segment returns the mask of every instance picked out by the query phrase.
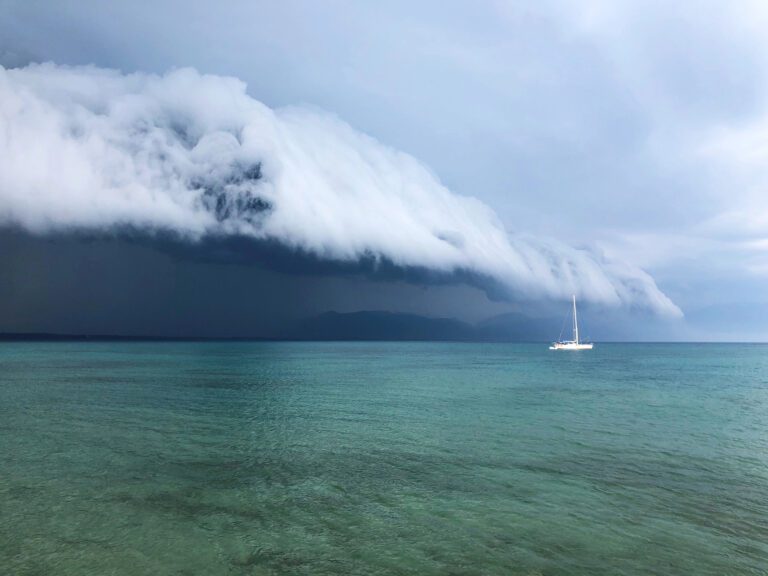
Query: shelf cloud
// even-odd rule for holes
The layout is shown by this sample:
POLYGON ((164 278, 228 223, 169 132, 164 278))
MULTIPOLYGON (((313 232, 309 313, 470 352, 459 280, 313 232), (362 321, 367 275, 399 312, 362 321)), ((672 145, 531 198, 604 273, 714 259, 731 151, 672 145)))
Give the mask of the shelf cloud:
POLYGON ((205 239, 245 237, 270 243, 329 262, 383 261, 399 266, 486 279, 510 297, 558 299, 572 294, 605 306, 641 308, 663 315, 680 316, 681 311, 642 269, 586 249, 577 249, 554 240, 505 230, 492 210, 477 199, 451 193, 425 165, 406 153, 390 148, 327 113, 309 108, 270 108, 248 95, 244 83, 234 78, 200 74, 193 69, 178 69, 161 76, 89 67, 64 67, 48 63, 0 71, 0 222, 40 234, 79 231, 108 232, 130 230, 149 236, 169 233, 192 245, 205 239))

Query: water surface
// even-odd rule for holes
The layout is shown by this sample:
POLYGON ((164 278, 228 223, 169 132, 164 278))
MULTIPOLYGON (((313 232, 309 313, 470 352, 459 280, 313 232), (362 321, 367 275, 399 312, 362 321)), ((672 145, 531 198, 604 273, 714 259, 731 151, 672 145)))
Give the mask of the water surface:
POLYGON ((715 575, 768 574, 768 345, 599 345, 591 353, 550 352, 545 345, 408 343, 58 343, 0 343, 0 573, 19 575, 407 574, 632 575, 715 575))

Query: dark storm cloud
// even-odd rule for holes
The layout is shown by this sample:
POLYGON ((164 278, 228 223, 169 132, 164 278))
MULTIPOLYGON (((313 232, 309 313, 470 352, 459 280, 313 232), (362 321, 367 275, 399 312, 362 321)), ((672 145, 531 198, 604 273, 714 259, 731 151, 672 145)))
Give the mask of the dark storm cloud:
MULTIPOLYGON (((493 277, 483 276, 471 270, 456 269, 448 272, 421 266, 402 266, 385 257, 378 256, 372 253, 364 254, 353 260, 336 260, 322 258, 315 253, 294 249, 274 240, 261 240, 245 236, 210 236, 193 243, 184 240, 176 236, 162 233, 148 236, 140 231, 124 231, 116 236, 128 242, 147 246, 167 254, 175 259, 212 264, 230 264, 244 266, 256 266, 286 275, 357 277, 379 282, 396 281, 425 286, 466 284, 482 290, 490 299, 498 301, 510 301, 509 289, 493 277)), ((102 238, 91 233, 81 232, 76 237, 97 241, 102 238)))
POLYGON ((363 268, 330 269, 320 260, 314 270, 308 260, 292 255, 279 245, 272 250, 251 240, 199 243, 196 250, 180 240, 156 239, 125 234, 63 233, 31 235, 22 230, 0 229, 0 332, 36 332, 156 336, 229 337, 301 337, 300 321, 326 311, 387 310, 431 316, 451 316, 473 321, 504 311, 507 307, 488 301, 479 290, 460 285, 430 283, 431 277, 410 278, 407 274, 372 272, 363 268))
MULTIPOLYGON (((252 268, 262 274, 276 273, 284 278, 286 282, 311 283, 317 278, 328 277, 351 280, 355 282, 392 283, 405 283, 418 287, 454 286, 465 285, 481 291, 489 301, 510 303, 509 289, 496 279, 467 270, 441 271, 425 267, 401 266, 388 259, 368 254, 354 260, 340 260, 324 259, 313 253, 294 249, 274 240, 262 240, 246 236, 208 236, 192 242, 174 233, 160 231, 151 233, 127 225, 108 230, 92 230, 84 229, 33 236, 18 227, 0 229, 0 244, 8 254, 15 254, 16 259, 22 258, 19 246, 47 246, 49 250, 64 246, 85 248, 92 247, 100 251, 114 249, 116 253, 108 258, 116 267, 141 268, 130 257, 126 259, 123 251, 143 252, 161 257, 170 266, 208 265, 213 270, 220 270, 225 266, 246 270, 252 268)), ((308 287, 304 292, 305 296, 313 291, 308 287)), ((463 316, 460 311, 454 311, 454 315, 463 316)), ((65 249, 68 254, 73 251, 65 249)))
POLYGON ((244 84, 235 79, 203 75, 187 68, 161 76, 122 73, 90 67, 70 68, 48 64, 0 71, 0 104, 6 120, 0 127, 0 220, 40 233, 74 230, 103 230, 132 228, 148 235, 173 235, 195 246, 219 240, 222 252, 242 238, 254 239, 254 258, 263 257, 263 248, 285 247, 277 260, 287 266, 300 265, 357 270, 382 278, 386 276, 479 279, 511 298, 561 298, 571 293, 608 306, 640 306, 661 314, 680 315, 680 311, 642 270, 586 250, 578 250, 551 239, 507 232, 491 209, 476 199, 451 193, 430 171, 413 157, 385 146, 331 116, 306 109, 272 110, 247 95, 244 84))

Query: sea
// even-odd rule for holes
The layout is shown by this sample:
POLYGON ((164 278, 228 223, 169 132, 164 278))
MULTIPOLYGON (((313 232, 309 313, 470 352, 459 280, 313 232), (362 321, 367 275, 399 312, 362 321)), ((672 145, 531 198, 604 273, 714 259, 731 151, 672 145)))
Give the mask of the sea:
POLYGON ((768 346, 739 344, 598 344, 589 352, 552 352, 546 344, 327 342, 6 342, 0 343, 0 574, 13 576, 232 575, 768 575, 768 346))

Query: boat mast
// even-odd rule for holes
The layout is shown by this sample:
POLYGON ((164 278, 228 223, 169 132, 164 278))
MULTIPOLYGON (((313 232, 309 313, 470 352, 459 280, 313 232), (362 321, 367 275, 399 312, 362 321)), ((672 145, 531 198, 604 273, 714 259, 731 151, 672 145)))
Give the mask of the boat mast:
POLYGON ((579 337, 577 320, 576 303, 575 295, 573 295, 573 309, 574 329, 573 327, 575 343, 578 345, 579 343, 579 337))

